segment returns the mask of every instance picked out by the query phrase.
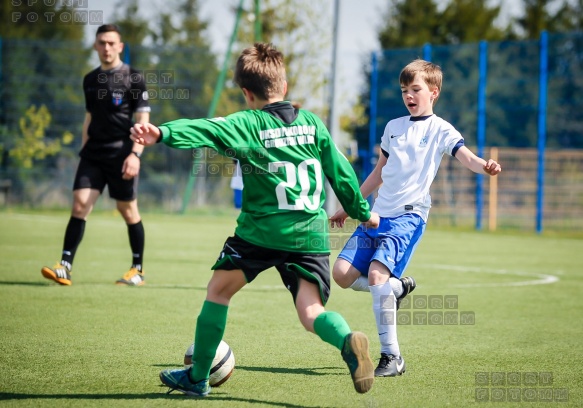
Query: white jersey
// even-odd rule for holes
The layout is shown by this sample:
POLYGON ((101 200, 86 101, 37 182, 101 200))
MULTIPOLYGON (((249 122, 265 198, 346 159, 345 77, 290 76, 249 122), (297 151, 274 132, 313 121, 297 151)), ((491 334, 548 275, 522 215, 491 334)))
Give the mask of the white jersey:
POLYGON ((429 211, 431 206, 430 187, 435 177, 444 154, 452 155, 453 149, 460 141, 463 145, 463 137, 450 123, 435 115, 424 117, 418 117, 405 116, 390 121, 385 128, 381 141, 381 149, 388 154, 387 162, 382 171, 382 183, 372 211, 378 212, 381 217, 395 217, 408 213, 414 213, 419 215, 427 222, 429 211))
POLYGON ((236 190, 243 190, 244 186, 243 182, 242 171, 241 166, 239 161, 236 161, 235 171, 231 179, 230 185, 231 189, 236 190))

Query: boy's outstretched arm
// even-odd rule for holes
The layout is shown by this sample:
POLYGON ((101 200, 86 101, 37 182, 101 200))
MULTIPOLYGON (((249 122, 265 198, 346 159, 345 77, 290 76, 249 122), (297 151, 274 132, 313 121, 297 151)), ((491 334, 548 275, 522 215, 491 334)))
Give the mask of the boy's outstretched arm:
POLYGON ((466 147, 462 146, 455 154, 456 159, 466 167, 476 173, 480 174, 487 174, 491 176, 494 176, 498 174, 502 171, 500 164, 495 161, 491 159, 487 161, 477 156, 466 147))
POLYGON ((133 142, 146 146, 150 146, 157 143, 160 138, 160 129, 156 126, 149 123, 137 123, 130 128, 130 137, 133 142))
MULTIPOLYGON (((365 198, 374 192, 382 183, 382 170, 387 162, 387 158, 381 151, 379 158, 375 167, 360 187, 361 194, 365 198)), ((343 227, 348 216, 345 210, 342 208, 329 218, 332 227, 343 227)))

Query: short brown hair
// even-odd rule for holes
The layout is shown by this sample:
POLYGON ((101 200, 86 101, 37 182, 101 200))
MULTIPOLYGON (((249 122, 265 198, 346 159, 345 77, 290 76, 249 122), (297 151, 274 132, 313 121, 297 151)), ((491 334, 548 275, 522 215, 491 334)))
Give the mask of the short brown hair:
POLYGON ((266 101, 275 95, 283 95, 285 90, 286 73, 283 54, 279 51, 270 43, 255 43, 254 46, 244 49, 237 60, 234 77, 234 81, 240 88, 244 88, 266 101))
MULTIPOLYGON (((400 74, 399 80, 401 86, 406 86, 412 83, 418 73, 421 77, 421 78, 430 88, 435 87, 440 91, 441 91, 443 79, 443 74, 440 66, 430 62, 420 59, 416 59, 403 68, 400 74)), ((438 97, 433 100, 433 105, 438 100, 439 94, 438 97)))

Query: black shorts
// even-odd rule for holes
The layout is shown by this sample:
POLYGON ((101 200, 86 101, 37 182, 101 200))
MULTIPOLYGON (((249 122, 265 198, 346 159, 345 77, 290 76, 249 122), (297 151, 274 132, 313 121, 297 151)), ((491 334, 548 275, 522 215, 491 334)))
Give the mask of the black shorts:
POLYGON ((97 161, 81 157, 77 170, 73 186, 73 190, 88 188, 98 190, 102 193, 106 185, 108 186, 109 194, 111 198, 121 201, 131 201, 137 198, 138 177, 128 180, 122 179, 122 171, 123 163, 126 157, 106 159, 97 161))
POLYGON ((272 267, 277 269, 284 285, 291 293, 295 302, 299 287, 299 279, 301 278, 318 285, 322 304, 326 304, 330 294, 330 279, 329 254, 317 254, 297 253, 266 248, 255 245, 246 241, 235 235, 227 239, 217 261, 211 269, 235 270, 242 269, 248 283, 252 282, 260 273, 272 267))

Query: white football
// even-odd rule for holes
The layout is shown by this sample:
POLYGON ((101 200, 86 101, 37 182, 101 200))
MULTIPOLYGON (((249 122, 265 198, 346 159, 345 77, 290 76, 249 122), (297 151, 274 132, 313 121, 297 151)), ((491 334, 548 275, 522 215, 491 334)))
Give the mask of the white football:
MULTIPOLYGON (((221 341, 217 349, 216 354, 213 360, 210 371, 209 384, 214 387, 218 387, 229 379, 233 372, 235 367, 235 357, 233 352, 229 345, 225 341, 221 341)), ((184 356, 184 367, 188 368, 192 366, 192 358, 195 344, 193 343, 187 349, 184 356)))

